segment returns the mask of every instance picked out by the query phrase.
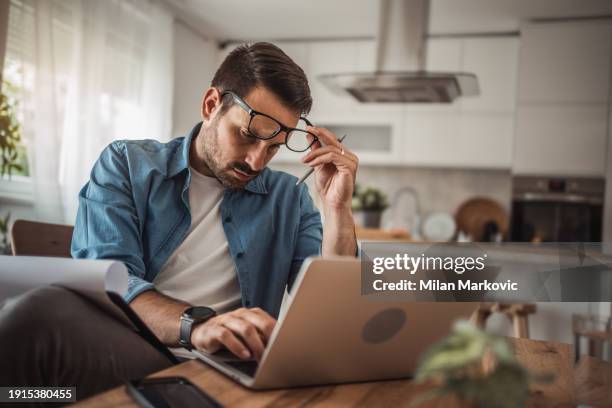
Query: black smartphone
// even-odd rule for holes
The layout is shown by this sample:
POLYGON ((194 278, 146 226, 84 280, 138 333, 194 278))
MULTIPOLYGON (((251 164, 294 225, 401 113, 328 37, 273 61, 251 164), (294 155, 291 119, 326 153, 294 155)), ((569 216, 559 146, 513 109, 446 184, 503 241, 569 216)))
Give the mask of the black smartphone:
POLYGON ((160 377, 147 379, 131 381, 126 384, 127 391, 141 407, 150 408, 189 408, 193 407, 208 408, 219 408, 223 406, 213 398, 184 377, 160 377))

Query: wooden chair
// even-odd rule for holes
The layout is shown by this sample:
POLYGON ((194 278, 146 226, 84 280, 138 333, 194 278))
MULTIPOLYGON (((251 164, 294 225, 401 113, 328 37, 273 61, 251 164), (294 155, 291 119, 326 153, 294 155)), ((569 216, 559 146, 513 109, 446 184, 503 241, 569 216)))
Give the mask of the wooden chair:
POLYGON ((73 226, 67 225, 52 224, 25 220, 16 220, 13 224, 11 231, 11 245, 13 255, 34 256, 67 257, 71 257, 70 250, 73 230, 73 226))
POLYGON ((529 334, 528 315, 536 313, 536 305, 529 303, 496 303, 483 302, 472 316, 472 321, 483 330, 485 328, 487 319, 494 313, 501 313, 508 317, 512 324, 513 325, 514 337, 521 338, 529 338, 529 334))

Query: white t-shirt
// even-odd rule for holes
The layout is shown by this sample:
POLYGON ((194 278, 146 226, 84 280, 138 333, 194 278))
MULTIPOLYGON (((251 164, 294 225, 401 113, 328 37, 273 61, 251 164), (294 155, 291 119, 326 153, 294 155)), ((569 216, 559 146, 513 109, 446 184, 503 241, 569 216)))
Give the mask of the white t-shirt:
POLYGON ((240 307, 241 302, 240 289, 234 262, 230 256, 228 242, 222 226, 220 207, 224 192, 224 188, 215 177, 206 177, 190 167, 191 179, 189 190, 189 200, 191 211, 191 225, 184 240, 170 257, 154 281, 157 290, 169 296, 189 303, 196 306, 208 306, 221 313, 240 307))

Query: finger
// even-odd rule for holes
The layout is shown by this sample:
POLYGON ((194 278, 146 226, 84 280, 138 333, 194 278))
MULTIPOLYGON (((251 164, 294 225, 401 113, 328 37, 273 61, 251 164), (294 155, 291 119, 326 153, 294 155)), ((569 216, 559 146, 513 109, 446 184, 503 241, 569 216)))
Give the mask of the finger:
POLYGON ((264 349, 265 347, 258 331, 254 325, 247 321, 241 318, 232 316, 229 316, 222 321, 223 326, 231 330, 236 335, 240 336, 242 341, 250 350, 255 359, 259 360, 263 354, 264 349))
POLYGON ((324 146, 316 149, 308 153, 300 159, 304 162, 306 162, 314 158, 326 153, 333 152, 339 152, 341 151, 337 148, 339 147, 331 146, 324 146))
POLYGON ((266 345, 268 341, 276 324, 276 320, 260 308, 254 308, 252 309, 247 309, 239 316, 243 319, 248 321, 255 326, 262 336, 264 342, 266 345))
POLYGON ((342 149, 337 148, 339 147, 333 146, 325 146, 318 149, 314 151, 312 151, 307 154, 302 158, 302 162, 306 163, 314 158, 330 152, 334 153, 338 153, 343 156, 356 163, 358 162, 358 157, 348 150, 342 149), (344 151, 344 154, 341 153, 344 151))
POLYGON ((205 338, 204 344, 207 351, 212 352, 219 350, 219 345, 222 345, 235 355, 243 359, 249 359, 252 355, 249 350, 230 329, 220 325, 210 327, 205 338))
POLYGON ((321 147, 322 145, 318 138, 311 132, 308 132, 306 137, 308 141, 309 145, 308 149, 305 151, 310 151, 315 150, 321 147))
POLYGON ((337 136, 332 132, 325 128, 321 127, 307 127, 307 130, 315 134, 324 145, 334 146, 342 148, 342 144, 338 140, 337 136))
POLYGON ((334 164, 338 168, 344 168, 348 169, 352 172, 356 172, 357 167, 356 163, 349 159, 337 153, 333 152, 329 152, 319 156, 309 161, 307 165, 311 167, 315 167, 324 164, 334 164))

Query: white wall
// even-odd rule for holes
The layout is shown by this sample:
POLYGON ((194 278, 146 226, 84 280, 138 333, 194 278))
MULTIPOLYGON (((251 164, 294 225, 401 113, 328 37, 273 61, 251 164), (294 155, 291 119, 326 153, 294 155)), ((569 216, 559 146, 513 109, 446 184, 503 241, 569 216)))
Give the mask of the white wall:
POLYGON ((205 39, 178 20, 175 20, 174 50, 175 60, 175 66, 174 73, 175 77, 173 113, 173 137, 182 136, 188 133, 196 123, 200 121, 200 105, 202 94, 209 86, 217 67, 217 48, 215 42, 205 39))

